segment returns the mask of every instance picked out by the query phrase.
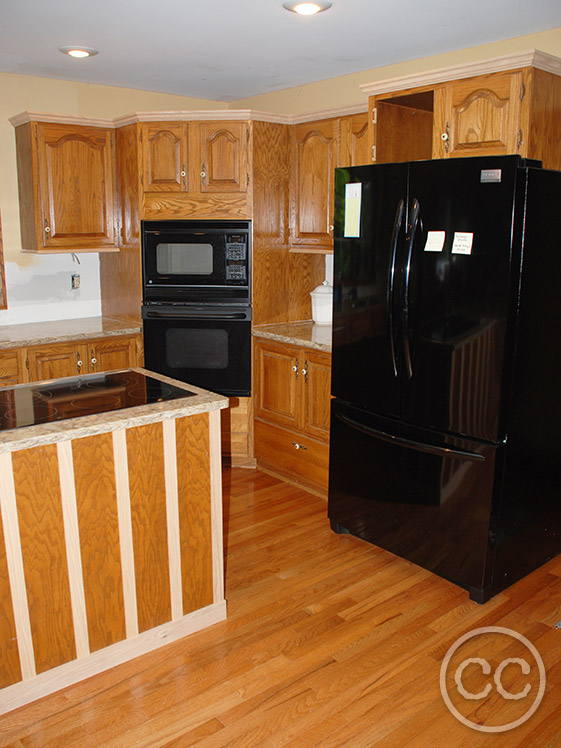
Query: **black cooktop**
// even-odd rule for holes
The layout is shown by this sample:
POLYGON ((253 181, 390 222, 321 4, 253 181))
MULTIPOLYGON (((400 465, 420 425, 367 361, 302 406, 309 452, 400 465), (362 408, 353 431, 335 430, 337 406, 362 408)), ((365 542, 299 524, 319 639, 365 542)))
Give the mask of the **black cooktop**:
POLYGON ((129 369, 71 378, 20 386, 0 388, 0 431, 123 409, 145 404, 149 404, 193 396, 197 394, 129 369))

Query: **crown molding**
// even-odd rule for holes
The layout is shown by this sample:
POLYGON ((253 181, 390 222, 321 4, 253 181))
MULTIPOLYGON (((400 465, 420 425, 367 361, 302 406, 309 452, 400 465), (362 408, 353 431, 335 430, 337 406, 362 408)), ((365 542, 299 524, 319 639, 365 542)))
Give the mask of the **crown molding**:
POLYGON ((117 128, 132 124, 144 122, 213 121, 258 121, 289 125, 322 119, 346 116, 367 111, 367 102, 361 104, 322 110, 296 115, 286 115, 247 109, 240 110, 224 109, 211 110, 165 111, 153 111, 137 112, 111 119, 94 118, 25 111, 8 119, 14 127, 31 122, 54 123, 109 128, 117 128))
POLYGON ((463 63, 431 70, 420 73, 390 78, 359 86, 362 92, 369 96, 433 85, 440 83, 492 73, 528 67, 534 67, 561 76, 561 59, 535 49, 468 63, 463 63))

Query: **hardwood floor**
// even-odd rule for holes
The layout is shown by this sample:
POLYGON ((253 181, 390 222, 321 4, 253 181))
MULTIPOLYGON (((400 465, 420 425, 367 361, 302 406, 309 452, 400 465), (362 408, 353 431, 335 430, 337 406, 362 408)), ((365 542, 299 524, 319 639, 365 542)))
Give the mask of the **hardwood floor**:
MULTIPOLYGON (((465 591, 352 536, 337 536, 330 531, 325 501, 256 470, 232 469, 224 472, 227 620, 114 669, 0 717, 0 746, 15 748, 133 748, 344 748, 477 748, 488 745, 512 748, 553 748, 561 745, 561 631, 554 627, 561 617, 561 558, 556 559, 480 607, 469 600, 465 591), (507 627, 529 638, 543 658, 547 679, 545 695, 536 713, 517 728, 499 734, 481 733, 462 724, 447 710, 438 683, 443 656, 459 636, 483 626, 507 627)), ((494 709, 505 708, 495 702, 465 701, 458 707, 474 721, 488 721, 494 709)), ((496 639, 492 647, 499 660, 516 655, 512 645, 496 639)), ((490 679, 473 672, 468 676, 471 692, 490 679)), ((520 691, 517 666, 511 666, 508 689, 520 691)), ((525 711, 518 700, 508 702, 512 721, 525 711)))

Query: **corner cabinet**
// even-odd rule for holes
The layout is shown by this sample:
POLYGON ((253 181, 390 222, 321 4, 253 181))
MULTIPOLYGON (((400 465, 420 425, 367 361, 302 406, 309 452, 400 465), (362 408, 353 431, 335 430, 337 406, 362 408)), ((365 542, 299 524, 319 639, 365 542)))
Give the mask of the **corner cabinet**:
POLYGON ((350 116, 310 122, 294 125, 292 131, 291 195, 290 241, 292 252, 333 252, 334 176, 335 167, 355 165, 368 162, 368 116, 365 112, 350 116))
POLYGON ((329 448, 331 354, 320 351, 256 338, 255 345, 255 451, 258 467, 262 468, 327 496, 329 448))
POLYGON ((465 76, 461 79, 439 82, 433 85, 392 91, 371 96, 369 101, 371 136, 374 160, 378 163, 438 158, 517 154, 542 161, 544 168, 561 169, 561 65, 557 60, 555 73, 532 66, 474 76, 465 76))
POLYGON ((30 121, 16 127, 16 133, 22 250, 34 252, 53 252, 118 251, 117 211, 115 206, 113 130, 107 128, 30 121))

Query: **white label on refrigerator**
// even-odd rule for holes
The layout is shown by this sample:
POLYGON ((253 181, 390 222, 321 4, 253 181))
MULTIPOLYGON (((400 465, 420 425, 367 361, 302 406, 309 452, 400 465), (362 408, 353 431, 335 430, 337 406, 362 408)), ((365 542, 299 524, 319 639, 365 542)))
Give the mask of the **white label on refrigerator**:
POLYGON ((427 231, 427 237, 424 249, 425 252, 442 252, 445 240, 445 231, 427 231))
POLYGON ((344 233, 344 237, 349 237, 351 238, 360 236, 360 223, 361 207, 362 187, 362 183, 349 183, 345 185, 345 210, 344 233))
POLYGON ((473 240, 473 232, 455 232, 451 253, 456 254, 471 255, 473 240))

